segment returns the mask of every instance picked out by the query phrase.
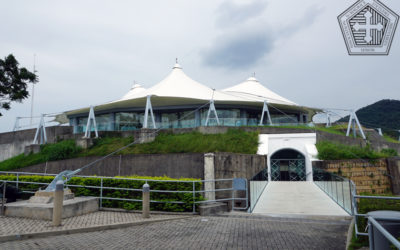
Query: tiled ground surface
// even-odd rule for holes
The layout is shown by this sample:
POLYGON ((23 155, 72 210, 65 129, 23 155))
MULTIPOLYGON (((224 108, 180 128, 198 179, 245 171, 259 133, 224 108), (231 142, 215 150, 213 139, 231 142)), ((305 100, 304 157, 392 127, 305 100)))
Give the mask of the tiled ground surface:
MULTIPOLYGON (((62 226, 58 227, 52 226, 51 221, 36 220, 32 219, 8 217, 0 217, 0 236, 9 235, 15 235, 27 233, 35 233, 49 231, 59 231, 73 229, 116 224, 134 222, 144 221, 139 213, 110 212, 106 211, 97 212, 75 217, 64 219, 62 221, 62 226)), ((146 221, 151 220, 175 218, 183 217, 176 215, 152 215, 150 219, 146 219, 146 221)))
POLYGON ((153 223, 129 227, 128 228, 67 235, 58 236, 0 243, 0 249, 344 249, 345 245, 348 222, 340 221, 322 221, 287 219, 272 219, 264 217, 190 217, 192 218, 153 223))

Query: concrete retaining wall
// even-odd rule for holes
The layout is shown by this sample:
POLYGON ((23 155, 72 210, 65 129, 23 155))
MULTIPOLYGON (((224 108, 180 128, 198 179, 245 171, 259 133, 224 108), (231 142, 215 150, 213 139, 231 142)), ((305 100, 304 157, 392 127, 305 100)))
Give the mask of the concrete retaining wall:
MULTIPOLYGON (((204 175, 204 154, 170 154, 148 155, 130 155, 112 156, 82 171, 79 175, 115 176, 129 176, 133 175, 148 176, 163 176, 165 175, 174 178, 178 178, 182 177, 187 178, 199 178, 203 179, 204 175)), ((17 170, 21 172, 48 173, 55 174, 65 170, 76 170, 102 157, 95 157, 86 157, 50 162, 36 165, 19 169, 17 170)))
MULTIPOLYGON (((28 130, 23 130, 14 132, 0 133, 0 161, 2 161, 20 154, 24 152, 25 146, 29 145, 33 142, 36 131, 36 129, 30 129, 28 130)), ((67 135, 72 135, 72 127, 68 126, 54 126, 46 128, 46 133, 49 143, 53 143, 67 135)))

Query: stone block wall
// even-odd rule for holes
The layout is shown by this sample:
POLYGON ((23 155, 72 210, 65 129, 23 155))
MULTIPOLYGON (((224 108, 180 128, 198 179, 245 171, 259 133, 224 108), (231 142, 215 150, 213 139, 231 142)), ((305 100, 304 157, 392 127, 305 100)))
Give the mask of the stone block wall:
POLYGON ((346 160, 324 161, 315 162, 313 165, 319 168, 329 172, 337 174, 344 177, 352 180, 355 184, 357 188, 357 193, 372 193, 379 194, 386 193, 392 191, 391 184, 391 179, 389 175, 388 168, 387 159, 381 159, 373 161, 359 160, 346 160))

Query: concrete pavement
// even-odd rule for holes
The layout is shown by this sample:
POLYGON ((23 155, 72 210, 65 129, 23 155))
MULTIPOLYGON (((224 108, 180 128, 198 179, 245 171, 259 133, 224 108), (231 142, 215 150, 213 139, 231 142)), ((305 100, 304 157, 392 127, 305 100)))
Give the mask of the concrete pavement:
POLYGON ((290 215, 309 216, 322 216, 335 217, 333 216, 349 217, 350 215, 338 205, 319 188, 312 182, 269 182, 267 186, 254 209, 253 213, 260 214, 281 215, 292 216, 290 215))
POLYGON ((349 221, 326 221, 272 218, 261 216, 243 218, 239 216, 231 216, 227 217, 205 217, 195 216, 189 218, 159 222, 119 229, 48 237, 0 243, 0 249, 121 249, 345 249, 346 235, 349 221))

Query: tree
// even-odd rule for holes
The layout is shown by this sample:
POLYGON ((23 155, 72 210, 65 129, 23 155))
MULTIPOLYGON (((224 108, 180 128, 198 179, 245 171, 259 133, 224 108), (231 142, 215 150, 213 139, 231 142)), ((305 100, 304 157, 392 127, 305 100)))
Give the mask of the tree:
MULTIPOLYGON (((36 74, 29 71, 25 68, 19 68, 19 63, 11 53, 4 60, 0 59, 0 110, 2 109, 9 110, 11 107, 11 102, 21 102, 29 96, 29 92, 27 90, 27 83, 35 83, 39 80, 36 74)), ((0 116, 2 116, 1 111, 0 116)))

